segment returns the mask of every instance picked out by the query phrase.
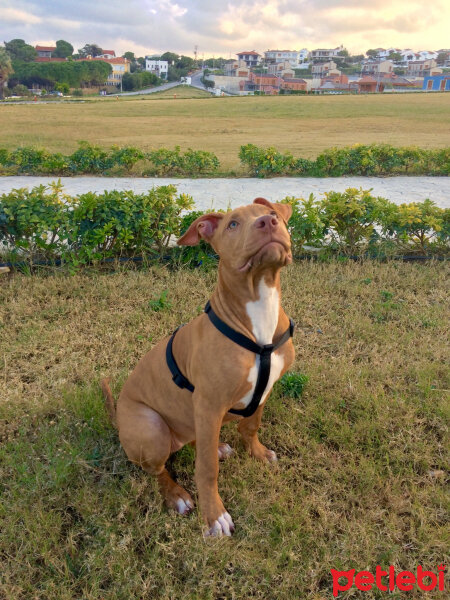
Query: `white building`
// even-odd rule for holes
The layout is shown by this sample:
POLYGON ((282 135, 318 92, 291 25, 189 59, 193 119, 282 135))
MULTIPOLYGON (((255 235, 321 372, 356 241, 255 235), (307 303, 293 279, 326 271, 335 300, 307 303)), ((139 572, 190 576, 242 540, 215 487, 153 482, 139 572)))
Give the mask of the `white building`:
POLYGON ((275 64, 288 63, 293 68, 298 68, 300 64, 307 60, 308 56, 308 49, 303 49, 299 51, 293 50, 269 50, 264 53, 264 60, 266 64, 275 64))
POLYGON ((145 69, 150 72, 156 75, 162 79, 167 79, 168 71, 168 65, 169 67, 168 61, 157 59, 150 57, 146 57, 145 62, 145 69))

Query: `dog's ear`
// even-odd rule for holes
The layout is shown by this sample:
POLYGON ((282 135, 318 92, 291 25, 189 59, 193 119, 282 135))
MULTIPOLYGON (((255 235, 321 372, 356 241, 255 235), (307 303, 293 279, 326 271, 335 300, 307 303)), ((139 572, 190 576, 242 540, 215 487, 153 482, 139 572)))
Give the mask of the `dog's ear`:
POLYGON ((221 213, 208 213, 196 219, 190 226, 183 236, 180 237, 177 242, 178 245, 194 246, 198 244, 201 238, 210 243, 215 231, 218 227, 220 220, 225 216, 221 213))
POLYGON ((286 223, 288 222, 292 214, 292 208, 290 204, 278 203, 272 203, 266 199, 261 197, 259 197, 254 200, 254 203, 266 206, 269 208, 278 212, 286 223))

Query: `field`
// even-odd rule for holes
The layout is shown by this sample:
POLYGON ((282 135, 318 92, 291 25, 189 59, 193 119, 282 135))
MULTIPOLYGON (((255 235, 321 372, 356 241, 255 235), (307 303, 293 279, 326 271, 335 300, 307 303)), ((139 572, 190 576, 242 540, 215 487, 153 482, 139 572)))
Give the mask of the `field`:
MULTIPOLYGON (((275 599, 328 600, 332 598, 331 568, 375 571, 376 564, 415 571, 418 564, 435 572, 446 560, 445 455, 448 380, 446 334, 449 272, 446 263, 300 263, 288 268, 283 277, 284 308, 297 322, 295 341, 297 356, 294 369, 310 376, 302 398, 285 397, 277 387, 265 409, 261 438, 281 459, 273 470, 246 457, 233 426, 224 427, 222 439, 233 446, 237 453, 220 467, 219 489, 238 530, 232 539, 203 541, 197 511, 186 519, 167 512, 161 505, 154 480, 127 462, 106 416, 98 384, 101 376, 110 375, 116 395, 133 365, 155 341, 198 313, 211 291, 217 273, 159 268, 146 271, 94 272, 75 276, 3 277, 0 281, 0 533, 0 598, 7 600, 120 600, 140 599, 189 600, 275 599), (154 313, 148 301, 166 290, 173 309, 154 313)), ((180 482, 195 496, 193 450, 185 447, 170 463, 180 482)), ((358 592, 355 588, 341 597, 382 599, 383 592, 358 592)), ((75 108, 84 111, 113 110, 108 103, 75 108)), ((46 107, 16 107, 28 114, 45 114, 46 107)), ((53 121, 55 147, 62 135, 53 121)), ((55 107, 60 119, 72 107, 55 107)), ((159 102, 142 103, 142 113, 159 102)), ((141 120, 138 103, 128 102, 141 120)), ((407 596, 397 591, 389 596, 399 600, 407 596)), ((104 131, 109 142, 115 127, 104 131)), ((367 99, 376 108, 378 99, 367 99)))
POLYGON ((449 97, 445 94, 415 94, 305 97, 301 96, 279 97, 205 97, 202 92, 185 88, 176 88, 160 94, 136 97, 102 98, 74 104, 66 103, 15 105, 0 105, 1 146, 13 149, 20 145, 35 145, 66 153, 75 149, 78 140, 82 139, 105 146, 130 144, 145 149, 180 145, 182 149, 192 148, 215 152, 221 162, 223 171, 240 173, 238 154, 240 146, 249 143, 264 146, 272 145, 281 150, 290 150, 294 155, 313 158, 323 149, 335 146, 377 142, 390 143, 396 146, 415 145, 427 148, 450 146, 450 124, 449 97), (173 97, 174 92, 179 96, 192 95, 200 97, 173 97))

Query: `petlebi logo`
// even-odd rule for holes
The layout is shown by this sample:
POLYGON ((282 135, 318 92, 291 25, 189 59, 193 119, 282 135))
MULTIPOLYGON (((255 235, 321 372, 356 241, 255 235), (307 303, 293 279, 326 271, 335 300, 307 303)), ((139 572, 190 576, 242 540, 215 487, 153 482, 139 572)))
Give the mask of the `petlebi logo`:
POLYGON ((351 569, 347 571, 340 571, 335 569, 331 569, 331 573, 333 580, 333 595, 337 598, 339 591, 347 591, 354 585, 359 591, 370 591, 375 585, 379 590, 392 592, 396 589, 400 591, 411 591, 416 585, 419 590, 427 592, 437 589, 443 592, 445 583, 445 573, 446 566, 442 564, 437 567, 437 573, 423 569, 419 564, 415 573, 410 571, 401 571, 397 573, 394 566, 389 566, 387 570, 383 570, 381 566, 377 565, 374 573, 367 571, 361 571, 356 574, 356 569, 351 569))

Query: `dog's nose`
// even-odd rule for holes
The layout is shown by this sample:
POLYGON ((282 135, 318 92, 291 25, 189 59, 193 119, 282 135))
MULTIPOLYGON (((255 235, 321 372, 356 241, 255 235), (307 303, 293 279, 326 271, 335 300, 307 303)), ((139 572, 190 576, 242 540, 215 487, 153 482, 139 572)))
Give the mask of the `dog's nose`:
POLYGON ((278 218, 274 215, 265 215, 256 219, 255 224, 256 228, 261 230, 270 231, 278 227, 278 218))

